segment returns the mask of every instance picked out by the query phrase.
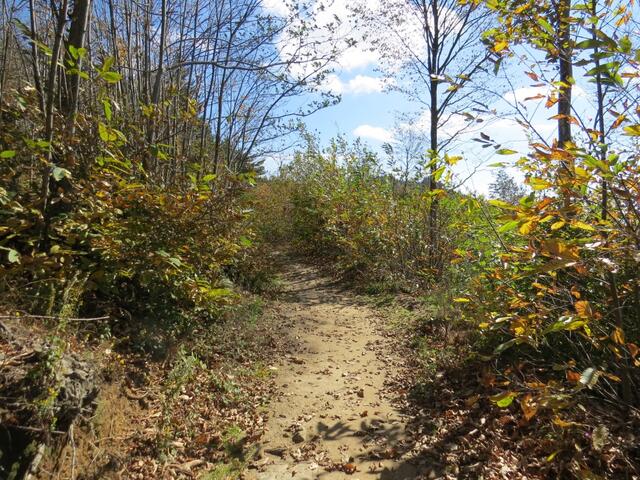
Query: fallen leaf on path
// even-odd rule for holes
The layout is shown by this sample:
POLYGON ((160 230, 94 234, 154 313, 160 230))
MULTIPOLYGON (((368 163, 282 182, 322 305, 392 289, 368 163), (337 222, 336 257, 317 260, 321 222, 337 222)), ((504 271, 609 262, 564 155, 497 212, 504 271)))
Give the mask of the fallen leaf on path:
POLYGON ((265 449, 265 452, 271 455, 278 456, 282 458, 284 458, 286 454, 287 449, 282 447, 278 447, 276 448, 271 448, 265 449))
POLYGON ((356 465, 352 463, 347 463, 342 465, 340 470, 349 475, 354 473, 358 470, 357 469, 356 465))

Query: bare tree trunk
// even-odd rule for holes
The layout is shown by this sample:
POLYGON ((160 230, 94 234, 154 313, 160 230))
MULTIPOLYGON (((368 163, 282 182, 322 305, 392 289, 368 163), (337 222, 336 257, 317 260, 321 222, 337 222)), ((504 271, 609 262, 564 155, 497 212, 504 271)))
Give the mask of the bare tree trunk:
MULTIPOLYGON (((108 0, 109 18, 109 29, 111 37, 112 51, 115 65, 120 66, 121 59, 120 58, 120 53, 118 47, 118 40, 116 26, 115 13, 114 0, 108 0)), ((116 86, 117 91, 120 93, 122 88, 120 81, 116 86)), ((129 63, 129 67, 133 64, 129 63)))
POLYGON ((67 93, 68 97, 65 102, 65 107, 69 130, 72 135, 75 128, 75 118, 78 111, 79 97, 80 77, 79 72, 81 71, 83 60, 81 55, 76 59, 70 54, 70 46, 79 49, 84 47, 86 33, 91 10, 91 0, 75 0, 73 13, 71 15, 71 22, 67 42, 66 54, 67 60, 75 63, 78 73, 69 75, 67 79, 67 93))
POLYGON ((48 143, 47 164, 43 174, 42 185, 42 200, 43 204, 42 209, 44 219, 44 223, 41 241, 46 244, 48 235, 48 229, 50 220, 49 203, 51 180, 54 167, 53 159, 54 104, 56 93, 56 84, 59 68, 58 66, 67 16, 68 6, 68 0, 62 0, 56 21, 56 26, 50 64, 46 90, 45 121, 45 139, 48 143))
MULTIPOLYGON (((438 126, 440 114, 439 110, 438 97, 439 71, 438 64, 440 52, 439 17, 439 9, 438 0, 431 0, 430 3, 431 8, 432 34, 431 46, 429 54, 430 94, 430 102, 429 106, 430 120, 430 177, 429 188, 431 192, 437 189, 436 174, 439 167, 438 160, 439 151, 438 132, 438 126)), ((430 239, 430 245, 431 253, 430 264, 433 269, 436 265, 436 260, 438 257, 438 210, 439 206, 437 198, 434 194, 431 198, 429 210, 429 219, 428 223, 430 239)), ((423 11, 425 16, 428 16, 426 3, 423 3, 423 11)), ((429 18, 424 20, 428 22, 429 18)))
POLYGON ((43 114, 45 113, 45 98, 42 86, 39 63, 38 48, 35 42, 38 40, 35 15, 34 6, 34 0, 29 0, 31 39, 31 56, 35 86, 38 96, 40 109, 43 114))
MULTIPOLYGON (((10 26, 13 20, 11 15, 7 12, 6 0, 2 0, 2 11, 4 31, 4 36, 2 50, 2 64, 0 68, 0 106, 4 95, 4 90, 6 79, 8 59, 10 52, 9 44, 10 38, 10 26)), ((3 112, 0 109, 0 120, 3 112)))
POLYGON ((557 111, 558 111, 558 147, 565 148, 566 144, 572 140, 570 116, 571 118, 573 72, 572 71, 572 60, 573 52, 571 44, 571 26, 569 20, 571 12, 571 0, 558 0, 556 6, 556 10, 558 29, 558 39, 559 43, 558 47, 559 55, 558 59, 560 88, 557 111))
MULTIPOLYGON (((167 0, 162 0, 161 5, 161 16, 160 35, 159 56, 158 65, 153 87, 150 102, 154 107, 154 113, 149 120, 147 135, 147 147, 150 148, 155 142, 155 137, 156 133, 155 128, 157 119, 154 117, 160 103, 161 88, 164 70, 164 58, 166 38, 167 20, 167 0)), ((145 162, 144 169, 148 172, 151 165, 152 157, 152 153, 150 149, 147 155, 145 155, 145 162)))

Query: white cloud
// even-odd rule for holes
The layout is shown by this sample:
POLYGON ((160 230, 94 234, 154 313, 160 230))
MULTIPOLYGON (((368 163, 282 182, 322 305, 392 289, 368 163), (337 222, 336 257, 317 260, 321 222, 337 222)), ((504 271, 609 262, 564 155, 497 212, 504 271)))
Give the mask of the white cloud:
POLYGON ((262 6, 265 11, 269 14, 275 15, 277 16, 286 17, 291 11, 289 6, 285 0, 261 0, 262 6))
POLYGON ((388 85, 392 84, 392 82, 380 77, 374 77, 362 75, 357 75, 357 76, 348 81, 348 91, 357 94, 381 93, 388 85))
POLYGON ((364 94, 379 93, 383 91, 386 87, 394 84, 393 80, 391 80, 381 77, 376 77, 364 75, 357 75, 346 82, 341 80, 339 76, 335 74, 329 74, 326 78, 322 86, 323 90, 337 94, 364 94))
MULTIPOLYGON (((406 15, 400 15, 401 21, 389 19, 390 25, 376 25, 370 19, 385 19, 382 9, 410 8, 406 0, 388 0, 384 5, 378 0, 335 0, 327 2, 320 0, 307 0, 306 20, 292 23, 291 31, 284 33, 279 39, 277 45, 282 59, 310 59, 314 57, 328 57, 335 54, 335 61, 328 66, 343 72, 349 72, 370 68, 377 68, 393 75, 413 56, 424 57, 426 46, 421 20, 415 11, 406 10, 406 15), (357 9, 365 10, 367 19, 356 13, 357 9), (381 54, 381 49, 374 44, 384 45, 385 55, 381 54), (305 31, 308 37, 300 36, 300 31, 305 31)), ((309 61, 291 65, 290 74, 296 77, 302 78, 311 73, 313 66, 309 61)), ((269 11, 285 13, 289 11, 285 0, 262 0, 264 6, 269 11)), ((448 15, 443 15, 443 24, 451 23, 448 15)), ((352 89, 354 93, 357 86, 353 84, 352 89)))
POLYGON ((348 71, 365 68, 371 65, 378 65, 381 61, 378 52, 372 51, 368 45, 364 43, 359 43, 359 45, 354 47, 349 47, 340 54, 337 62, 343 70, 348 71))
POLYGON ((343 94, 345 89, 345 85, 339 77, 338 75, 334 74, 330 74, 325 78, 321 88, 322 90, 336 94, 343 94))
POLYGON ((382 127, 378 127, 364 124, 357 127, 353 132, 354 136, 356 136, 373 140, 380 142, 388 142, 390 143, 394 141, 393 133, 390 131, 382 127))

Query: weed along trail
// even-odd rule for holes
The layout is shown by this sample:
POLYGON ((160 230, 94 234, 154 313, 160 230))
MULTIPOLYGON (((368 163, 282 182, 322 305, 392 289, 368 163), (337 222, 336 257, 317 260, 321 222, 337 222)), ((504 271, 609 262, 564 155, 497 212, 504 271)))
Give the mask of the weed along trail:
POLYGON ((297 342, 296 350, 276 363, 276 381, 279 393, 269 406, 270 412, 267 430, 258 447, 257 459, 245 473, 245 478, 261 480, 297 479, 336 479, 347 478, 408 479, 419 478, 419 468, 402 459, 408 443, 405 431, 405 419, 393 405, 393 395, 384 389, 389 366, 385 364, 382 337, 376 330, 376 313, 358 300, 353 294, 343 290, 312 267, 293 264, 284 275, 286 293, 276 306, 283 319, 283 325, 288 325, 297 342))

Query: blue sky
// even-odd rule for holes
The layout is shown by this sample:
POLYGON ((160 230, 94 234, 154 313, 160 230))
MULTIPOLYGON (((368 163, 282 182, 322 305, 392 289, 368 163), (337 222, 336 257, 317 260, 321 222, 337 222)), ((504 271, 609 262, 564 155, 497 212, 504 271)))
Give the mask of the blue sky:
MULTIPOLYGON (((339 104, 323 110, 306 119, 307 129, 317 133, 324 145, 338 134, 352 140, 359 138, 384 156, 380 148, 384 142, 394 142, 394 126, 398 125, 400 114, 414 113, 418 117, 411 127, 428 131, 428 122, 420 117, 418 105, 388 86, 403 81, 392 76, 384 78, 378 71, 389 65, 382 65, 383 59, 365 43, 361 41, 357 46, 344 50, 337 60, 334 73, 325 80, 321 88, 342 95, 342 100, 339 104)), ((509 87, 497 79, 488 78, 484 86, 487 92, 483 100, 489 107, 505 114, 502 118, 485 117, 485 121, 461 137, 456 147, 446 153, 456 155, 462 155, 464 159, 454 168, 458 179, 467 179, 461 189, 487 194, 496 168, 488 166, 497 162, 509 163, 519 159, 518 155, 505 156, 492 154, 493 149, 483 149, 480 144, 471 140, 482 131, 502 146, 526 154, 528 141, 524 129, 513 120, 513 106, 516 102, 544 139, 550 141, 555 136, 555 121, 548 119, 557 112, 545 109, 541 103, 549 92, 546 87, 541 87, 523 73, 525 68, 513 61, 507 74, 519 81, 509 87)), ((356 1, 334 0, 329 7, 316 11, 320 22, 338 17, 344 20, 341 27, 347 34, 357 36, 359 27, 349 25, 350 12, 347 5, 356 1)), ((270 12, 281 15, 286 13, 286 0, 263 0, 263 4, 270 12)), ((573 91, 577 109, 587 111, 589 107, 584 89, 577 85, 573 91)), ((286 160, 293 152, 287 152, 277 160, 270 160, 265 163, 267 169, 273 171, 278 161, 286 160)), ((465 123, 462 116, 452 119, 452 125, 445 125, 443 131, 465 123)), ((523 50, 519 54, 532 59, 537 54, 523 50)), ((367 0, 367 8, 376 8, 377 0, 367 0)), ((414 30, 408 30, 405 35, 421 35, 414 30)), ((512 175, 519 179, 517 171, 508 169, 512 175)), ((416 37, 415 42, 422 42, 421 37, 416 37)))

